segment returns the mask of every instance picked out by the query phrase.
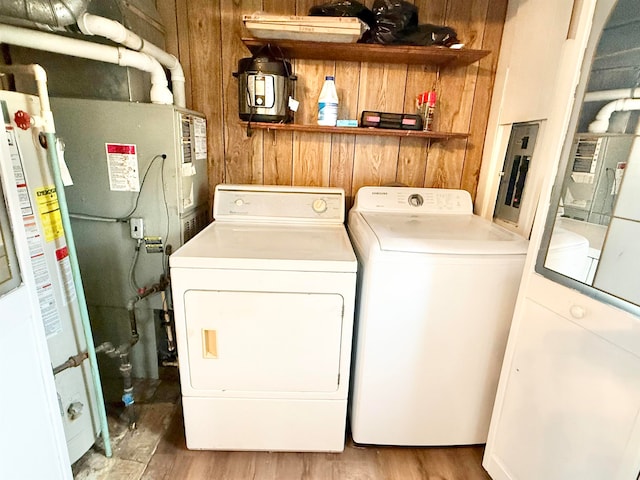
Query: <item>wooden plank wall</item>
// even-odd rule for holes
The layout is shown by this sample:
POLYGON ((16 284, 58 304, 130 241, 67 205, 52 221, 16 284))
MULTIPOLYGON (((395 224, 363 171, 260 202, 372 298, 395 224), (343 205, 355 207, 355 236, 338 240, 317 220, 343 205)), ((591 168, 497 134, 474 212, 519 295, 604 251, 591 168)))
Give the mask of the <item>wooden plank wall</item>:
POLYGON ((156 0, 157 6, 167 29, 167 49, 180 59, 186 74, 188 107, 206 114, 208 125, 209 179, 212 188, 219 183, 337 186, 344 188, 350 203, 360 186, 400 183, 412 186, 465 189, 475 197, 495 71, 508 0, 414 0, 419 10, 419 22, 452 26, 460 39, 468 47, 493 51, 490 55, 470 66, 450 69, 421 66, 333 61, 292 60, 297 77, 296 96, 301 105, 295 117, 296 123, 315 123, 316 103, 325 75, 335 74, 340 101, 340 118, 358 118, 363 109, 414 113, 414 96, 436 84, 438 95, 435 130, 470 132, 470 138, 431 143, 425 139, 290 132, 257 131, 249 138, 239 123, 236 80, 232 75, 239 59, 251 55, 240 40, 244 36, 241 15, 262 11, 269 13, 306 15, 310 6, 323 2, 312 0, 156 0))

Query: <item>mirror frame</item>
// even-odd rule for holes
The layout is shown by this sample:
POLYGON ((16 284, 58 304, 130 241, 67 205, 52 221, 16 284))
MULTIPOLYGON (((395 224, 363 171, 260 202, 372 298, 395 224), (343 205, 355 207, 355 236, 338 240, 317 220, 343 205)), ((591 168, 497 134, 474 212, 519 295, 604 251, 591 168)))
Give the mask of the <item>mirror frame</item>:
POLYGON ((575 91, 574 102, 564 139, 561 155, 552 190, 544 229, 540 246, 538 250, 535 266, 535 271, 546 278, 561 285, 574 289, 587 296, 640 317, 640 306, 626 300, 557 272, 545 266, 548 251, 553 230, 556 222, 559 203, 566 186, 568 169, 579 119, 582 108, 587 87, 592 70, 595 53, 603 32, 614 10, 619 2, 615 0, 612 5, 607 15, 602 17, 602 22, 596 22, 597 12, 592 24, 592 28, 581 68, 579 80, 575 91))
POLYGON ((6 254, 5 258, 8 264, 8 268, 12 276, 0 282, 0 297, 11 292, 21 285, 22 281, 21 273, 13 240, 13 232, 8 213, 8 207, 5 195, 3 190, 2 173, 0 170, 0 236, 3 243, 6 254))

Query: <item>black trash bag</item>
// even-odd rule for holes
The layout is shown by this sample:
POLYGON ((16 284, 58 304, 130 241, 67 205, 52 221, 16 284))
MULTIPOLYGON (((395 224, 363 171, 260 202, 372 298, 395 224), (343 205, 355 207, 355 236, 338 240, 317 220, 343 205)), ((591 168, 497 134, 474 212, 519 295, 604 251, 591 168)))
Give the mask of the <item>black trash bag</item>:
POLYGON ((314 6, 309 9, 308 15, 313 16, 355 17, 358 18, 368 25, 370 29, 375 27, 376 23, 376 18, 373 12, 365 6, 357 1, 347 0, 340 0, 314 6))
POLYGON ((418 25, 418 10, 416 6, 403 0, 375 0, 373 4, 372 10, 375 16, 376 22, 367 40, 370 43, 393 44, 404 43, 404 38, 406 34, 415 30, 418 25))
POLYGON ((456 31, 451 27, 428 24, 421 24, 414 28, 405 30, 402 39, 395 43, 410 45, 425 46, 443 46, 448 47, 460 43, 457 37, 456 31))

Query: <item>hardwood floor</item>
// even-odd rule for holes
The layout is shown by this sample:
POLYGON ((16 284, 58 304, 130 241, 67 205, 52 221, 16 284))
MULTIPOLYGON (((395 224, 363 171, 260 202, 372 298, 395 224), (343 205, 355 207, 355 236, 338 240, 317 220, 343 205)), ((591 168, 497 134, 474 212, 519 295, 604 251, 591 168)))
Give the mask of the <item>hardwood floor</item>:
POLYGON ((117 410, 112 409, 110 432, 113 438, 113 458, 107 460, 96 447, 74 465, 75 480, 248 480, 491 480, 481 466, 483 446, 439 448, 420 448, 357 446, 349 439, 343 453, 230 452, 216 451, 191 451, 186 449, 177 382, 173 377, 158 383, 151 381, 137 387, 140 399, 137 404, 139 417, 137 430, 129 431, 117 414, 117 410), (144 394, 145 388, 154 392, 144 394))
POLYGON ((145 480, 174 479, 229 479, 284 480, 468 480, 482 480, 490 478, 481 467, 482 447, 430 448, 364 447, 355 446, 350 440, 343 453, 293 453, 271 452, 218 452, 188 451, 185 446, 182 422, 182 417, 179 413, 174 418, 166 434, 161 441, 144 474, 141 478, 145 480))

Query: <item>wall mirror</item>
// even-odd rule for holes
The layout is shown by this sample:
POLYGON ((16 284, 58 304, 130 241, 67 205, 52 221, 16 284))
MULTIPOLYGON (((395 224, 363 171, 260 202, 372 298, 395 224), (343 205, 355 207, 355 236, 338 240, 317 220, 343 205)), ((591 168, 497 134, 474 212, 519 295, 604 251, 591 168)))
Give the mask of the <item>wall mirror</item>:
POLYGON ((537 260, 536 271, 553 280, 578 289, 586 294, 630 310, 640 306, 640 121, 640 11, 635 0, 601 0, 611 2, 611 11, 603 25, 593 25, 601 31, 587 52, 568 133, 563 150, 558 176, 554 187, 542 244, 537 260))

